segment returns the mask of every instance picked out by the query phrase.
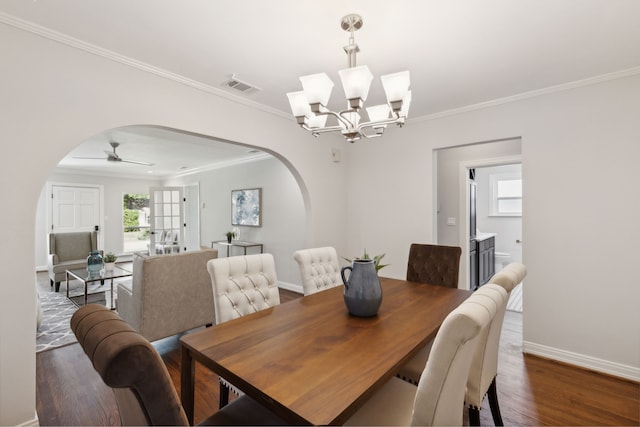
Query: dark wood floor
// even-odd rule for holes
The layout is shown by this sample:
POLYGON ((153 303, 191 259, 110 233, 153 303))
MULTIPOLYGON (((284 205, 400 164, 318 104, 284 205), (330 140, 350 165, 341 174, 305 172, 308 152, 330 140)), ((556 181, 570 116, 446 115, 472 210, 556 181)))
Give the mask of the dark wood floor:
MULTIPOLYGON (((546 425, 640 425, 640 384, 619 379, 532 356, 522 354, 522 314, 507 311, 501 342, 498 381, 499 400, 505 425, 531 426, 546 425)), ((104 385, 77 343, 38 354, 36 358, 37 399, 36 406, 40 424, 73 426, 90 425, 120 425, 118 410, 111 390, 104 385)), ((218 377, 198 364, 196 376, 195 422, 199 421, 217 410, 218 394, 218 377)), ((178 336, 160 340, 154 343, 166 364, 177 390, 180 390, 180 357, 178 336)), ((494 425, 485 399, 481 413, 481 425, 494 425)), ((281 290, 281 302, 300 297, 297 293, 281 290)))

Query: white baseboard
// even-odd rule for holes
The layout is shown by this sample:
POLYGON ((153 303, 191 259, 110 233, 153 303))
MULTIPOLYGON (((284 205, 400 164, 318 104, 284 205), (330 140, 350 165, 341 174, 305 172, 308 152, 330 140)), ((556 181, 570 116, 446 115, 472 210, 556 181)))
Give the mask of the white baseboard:
POLYGON ((577 366, 595 371, 638 382, 640 379, 640 368, 609 361, 567 351, 530 342, 524 341, 523 346, 524 353, 535 355, 577 366))
POLYGON ((295 292, 302 294, 304 293, 302 285, 290 283, 286 282, 278 281, 278 287, 287 290, 295 292))
POLYGON ((36 412, 34 415, 35 418, 17 424, 17 426, 22 427, 38 427, 40 426, 38 417, 36 412))

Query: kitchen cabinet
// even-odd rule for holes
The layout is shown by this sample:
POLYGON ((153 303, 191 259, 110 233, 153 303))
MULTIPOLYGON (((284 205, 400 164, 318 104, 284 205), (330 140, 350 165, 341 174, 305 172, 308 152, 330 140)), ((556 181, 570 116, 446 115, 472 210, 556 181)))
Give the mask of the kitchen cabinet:
POLYGON ((469 243, 469 269, 470 285, 470 289, 473 290, 477 289, 478 285, 478 262, 477 243, 475 239, 471 239, 469 243))
POLYGON ((478 275, 478 286, 481 286, 488 282, 495 272, 495 237, 491 236, 477 242, 478 275))

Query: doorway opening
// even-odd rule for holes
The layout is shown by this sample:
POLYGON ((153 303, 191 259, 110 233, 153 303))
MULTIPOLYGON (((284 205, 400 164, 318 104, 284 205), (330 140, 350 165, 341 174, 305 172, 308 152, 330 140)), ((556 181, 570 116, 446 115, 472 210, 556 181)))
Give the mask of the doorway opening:
MULTIPOLYGON (((481 142, 434 150, 434 168, 436 187, 434 192, 436 211, 434 215, 434 233, 437 244, 461 247, 462 252, 458 287, 462 289, 474 289, 479 283, 471 281, 474 275, 471 271, 478 268, 478 249, 471 240, 477 232, 494 233, 493 242, 489 241, 480 249, 487 251, 482 259, 486 266, 484 279, 488 280, 495 272, 497 260, 499 269, 506 257, 502 254, 510 254, 512 260, 522 259, 522 239, 520 233, 508 240, 519 240, 517 248, 508 247, 501 237, 505 238, 503 231, 490 229, 494 226, 483 221, 477 222, 478 215, 489 218, 495 218, 483 212, 484 207, 489 206, 489 194, 487 190, 476 191, 476 205, 481 202, 480 213, 476 212, 476 223, 471 226, 471 202, 472 188, 469 176, 471 170, 482 173, 482 169, 507 165, 522 165, 521 148, 522 142, 520 138, 507 139, 481 142), (498 237, 498 247, 496 248, 495 238, 498 237)), ((507 190, 509 180, 504 181, 494 201, 498 211, 509 214, 518 207, 522 200, 522 195, 518 198, 507 190)), ((508 215, 500 217, 496 215, 495 219, 508 220, 508 215)))
MULTIPOLYGON (((470 221, 469 237, 470 253, 475 249, 478 261, 476 270, 470 268, 469 275, 472 282, 474 277, 478 277, 477 286, 486 283, 494 273, 499 271, 511 262, 522 262, 522 165, 519 161, 515 163, 506 163, 474 166, 469 168, 469 188, 475 187, 475 197, 469 197, 469 208, 465 215, 470 221), (474 223, 475 229, 471 228, 474 223)), ((518 285, 512 292, 508 304, 508 310, 522 312, 522 286, 518 285)))

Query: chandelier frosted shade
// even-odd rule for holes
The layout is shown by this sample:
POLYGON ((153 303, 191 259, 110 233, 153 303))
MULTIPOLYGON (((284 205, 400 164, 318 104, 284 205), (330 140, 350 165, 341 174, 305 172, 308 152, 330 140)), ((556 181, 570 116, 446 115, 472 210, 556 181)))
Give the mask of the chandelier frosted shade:
POLYGON ((381 76, 382 84, 386 95, 387 101, 391 106, 394 111, 398 111, 402 105, 402 102, 409 91, 410 79, 409 72, 406 71, 395 73, 381 76), (397 103, 397 107, 393 105, 397 103))
POLYGON ((366 65, 356 66, 356 53, 360 50, 354 40, 354 32, 362 27, 362 20, 360 16, 351 13, 342 19, 341 27, 351 33, 348 46, 343 47, 348 57, 348 69, 338 70, 347 102, 347 109, 339 111, 332 111, 327 107, 334 84, 325 72, 300 77, 304 91, 287 93, 293 114, 301 127, 317 136, 321 133, 332 132, 340 132, 348 141, 353 142, 363 137, 367 138, 380 137, 388 124, 403 125, 408 114, 411 99, 409 70, 381 76, 382 83, 388 103, 366 108, 369 121, 363 122, 359 113, 368 97, 374 76, 366 65), (328 116, 332 116, 332 124, 328 126, 326 124, 328 116))
POLYGON ((291 92, 287 94, 292 112, 295 117, 307 116, 311 111, 307 97, 304 91, 300 91, 298 92, 291 92))
POLYGON ((300 77, 303 88, 308 104, 312 106, 311 109, 314 110, 313 106, 318 104, 323 106, 327 105, 334 85, 333 81, 324 73, 319 73, 317 74, 309 75, 300 77))
POLYGON ((375 122, 381 121, 388 120, 390 116, 390 109, 388 104, 382 104, 376 106, 368 107, 366 108, 368 116, 370 121, 375 122))
POLYGON ((339 74, 341 79, 345 95, 348 100, 361 100, 363 103, 367 99, 373 76, 368 67, 365 65, 339 70, 339 74))

